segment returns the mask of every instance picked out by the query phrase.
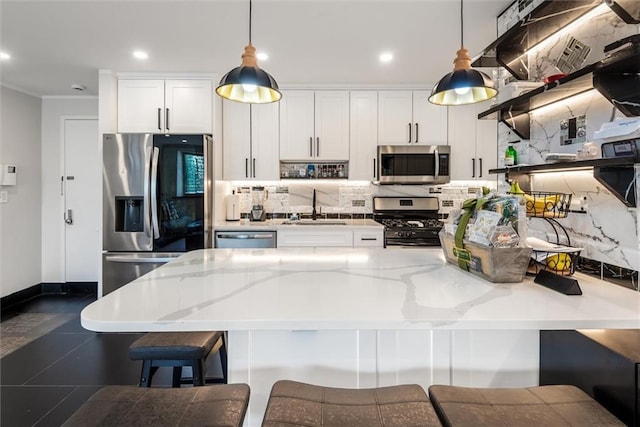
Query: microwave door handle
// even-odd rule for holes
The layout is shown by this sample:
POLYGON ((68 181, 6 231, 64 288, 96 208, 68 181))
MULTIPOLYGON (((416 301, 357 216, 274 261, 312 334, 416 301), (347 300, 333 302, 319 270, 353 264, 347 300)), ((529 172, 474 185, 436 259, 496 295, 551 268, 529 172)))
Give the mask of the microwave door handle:
POLYGON ((151 166, 152 150, 145 148, 145 160, 144 164, 145 166, 144 175, 145 177, 143 187, 143 210, 144 222, 143 226, 145 235, 149 238, 153 237, 152 236, 151 228, 150 209, 151 198, 150 195, 150 170, 151 166))
POLYGON ((153 151, 151 170, 151 213, 153 229, 153 235, 155 239, 160 238, 159 233, 157 203, 158 198, 157 185, 158 162, 159 158, 159 148, 155 147, 154 146, 153 151))
MULTIPOLYGON (((435 161, 436 163, 434 168, 433 169, 433 173, 436 177, 440 176, 440 154, 439 156, 438 151, 437 149, 433 151, 433 153, 435 157, 435 161)), ((416 123, 416 131, 418 130, 418 126, 416 123)), ((417 139, 416 142, 418 142, 417 139)))

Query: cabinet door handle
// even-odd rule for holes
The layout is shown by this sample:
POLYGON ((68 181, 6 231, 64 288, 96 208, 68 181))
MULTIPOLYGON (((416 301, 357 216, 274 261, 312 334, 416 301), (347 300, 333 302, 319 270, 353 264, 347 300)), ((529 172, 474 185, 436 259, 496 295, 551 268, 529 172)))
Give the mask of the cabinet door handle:
POLYGON ((374 157, 373 162, 373 178, 376 178, 376 160, 374 157))
POLYGON ((319 137, 317 137, 316 144, 316 157, 319 157, 319 137))
POLYGON ((161 123, 161 108, 158 108, 157 115, 157 119, 158 129, 161 130, 162 130, 161 123))
POLYGON ((415 143, 418 143, 419 137, 418 138, 419 127, 418 123, 415 123, 415 143))
POLYGON ((482 158, 479 158, 479 177, 482 178, 483 174, 483 163, 482 158))
POLYGON ((473 158, 472 161, 472 178, 475 178, 475 158, 473 158))
POLYGON ((248 158, 245 158, 245 177, 247 178, 249 177, 248 166, 248 158))
POLYGON ((169 130, 169 108, 166 108, 165 111, 165 126, 166 130, 169 130))
POLYGON ((252 173, 253 178, 257 177, 256 176, 256 162, 255 158, 253 158, 252 173))
POLYGON ((412 141, 412 127, 410 122, 408 125, 409 130, 409 134, 408 143, 411 143, 412 141))
POLYGON ((309 140, 310 142, 310 157, 313 157, 313 139, 311 136, 309 140))

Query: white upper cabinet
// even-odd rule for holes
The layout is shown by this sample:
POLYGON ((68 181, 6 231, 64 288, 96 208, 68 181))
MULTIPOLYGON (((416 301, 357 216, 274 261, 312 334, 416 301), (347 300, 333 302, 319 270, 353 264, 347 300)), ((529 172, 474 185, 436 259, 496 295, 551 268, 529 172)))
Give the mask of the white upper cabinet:
POLYGON ((488 170, 497 167, 497 121, 488 119, 478 119, 478 114, 488 108, 486 103, 465 105, 449 107, 449 138, 451 165, 451 180, 490 180, 496 178, 488 174, 488 170))
POLYGON ((280 160, 347 160, 349 156, 349 91, 305 91, 291 90, 283 92, 283 96, 280 102, 280 160))
POLYGON ((123 79, 118 81, 118 131, 122 133, 128 132, 171 133, 212 133, 212 80, 199 79, 173 80, 129 80, 123 79))
POLYGON ((228 180, 250 180, 254 179, 267 180, 279 180, 278 141, 278 124, 279 112, 277 103, 253 105, 224 100, 223 105, 223 179, 228 180))
POLYGON ((355 180, 377 180, 377 146, 378 136, 377 132, 378 112, 378 91, 352 91, 350 94, 350 137, 349 178, 355 180))
POLYGON ((378 145, 416 144, 435 145, 447 145, 447 108, 434 105, 428 102, 429 91, 390 91, 379 91, 378 103, 379 107, 378 116, 378 145))

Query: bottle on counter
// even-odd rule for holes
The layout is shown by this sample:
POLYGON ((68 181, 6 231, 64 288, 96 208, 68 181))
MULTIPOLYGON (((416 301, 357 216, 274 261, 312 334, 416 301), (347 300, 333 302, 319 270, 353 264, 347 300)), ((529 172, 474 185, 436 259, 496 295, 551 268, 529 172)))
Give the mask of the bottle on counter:
POLYGON ((509 145, 506 150, 505 153, 505 166, 513 166, 518 164, 517 153, 517 151, 512 147, 514 146, 509 145))

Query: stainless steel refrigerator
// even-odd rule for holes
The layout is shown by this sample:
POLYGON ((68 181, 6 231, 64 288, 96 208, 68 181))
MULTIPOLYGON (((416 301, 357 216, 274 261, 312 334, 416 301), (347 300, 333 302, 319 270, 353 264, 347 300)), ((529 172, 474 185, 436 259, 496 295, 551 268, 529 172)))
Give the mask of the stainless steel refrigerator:
POLYGON ((212 247, 212 138, 208 135, 110 134, 105 134, 103 140, 103 258, 102 295, 105 295, 187 251, 212 247))

